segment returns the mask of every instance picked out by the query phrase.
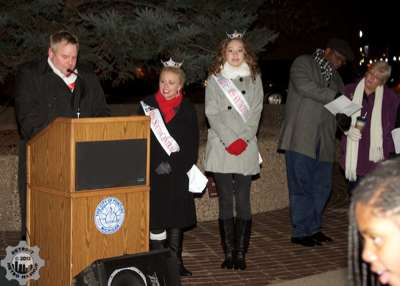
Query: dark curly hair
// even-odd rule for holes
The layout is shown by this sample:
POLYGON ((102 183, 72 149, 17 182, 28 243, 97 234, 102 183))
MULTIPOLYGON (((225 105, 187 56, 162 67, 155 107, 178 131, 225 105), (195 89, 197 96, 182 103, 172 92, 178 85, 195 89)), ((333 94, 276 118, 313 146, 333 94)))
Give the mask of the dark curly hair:
POLYGON ((242 43, 244 48, 244 60, 249 66, 252 78, 255 80, 257 73, 258 75, 259 70, 256 57, 246 41, 242 38, 230 39, 228 38, 221 41, 219 45, 217 55, 216 55, 212 64, 209 69, 209 75, 214 75, 220 72, 225 62, 226 62, 225 55, 228 44, 232 41, 238 41, 242 43))
POLYGON ((369 264, 359 259, 363 249, 362 239, 358 230, 355 215, 357 203, 368 205, 373 208, 376 215, 400 215, 400 158, 397 159, 385 161, 377 168, 363 179, 354 191, 352 195, 352 200, 349 212, 349 236, 348 255, 349 277, 354 286, 369 286, 380 285, 375 274, 371 273, 369 264))

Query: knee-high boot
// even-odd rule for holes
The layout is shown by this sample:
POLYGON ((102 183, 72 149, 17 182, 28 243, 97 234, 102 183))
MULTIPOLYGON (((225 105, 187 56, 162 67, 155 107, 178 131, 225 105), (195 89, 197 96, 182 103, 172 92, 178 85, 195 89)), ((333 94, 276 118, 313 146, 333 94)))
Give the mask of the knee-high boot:
POLYGON ((250 239, 251 231, 251 219, 249 220, 245 220, 238 218, 237 217, 235 222, 236 240, 236 255, 234 263, 234 268, 243 270, 247 268, 246 267, 245 255, 248 249, 250 239))
POLYGON ((165 248, 167 234, 165 230, 159 229, 155 230, 150 230, 150 250, 157 250, 165 248))
POLYGON ((178 265, 178 269, 181 276, 192 276, 192 273, 185 268, 183 263, 182 256, 182 251, 183 233, 182 229, 176 228, 171 228, 167 230, 167 245, 176 256, 178 265))
POLYGON ((164 249, 165 247, 165 241, 167 240, 150 240, 150 250, 157 250, 164 249))
POLYGON ((221 220, 220 218, 219 223, 220 233, 222 246, 224 251, 225 257, 224 261, 222 262, 221 267, 222 268, 232 269, 234 264, 234 251, 235 247, 234 240, 234 230, 235 232, 234 223, 234 218, 230 218, 232 219, 221 220))

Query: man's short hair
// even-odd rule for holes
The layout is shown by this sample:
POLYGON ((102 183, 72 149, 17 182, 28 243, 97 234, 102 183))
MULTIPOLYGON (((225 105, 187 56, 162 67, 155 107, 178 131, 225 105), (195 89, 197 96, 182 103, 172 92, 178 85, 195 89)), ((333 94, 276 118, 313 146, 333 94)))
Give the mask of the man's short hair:
POLYGON ((64 41, 69 44, 72 44, 77 46, 78 48, 79 46, 79 42, 77 36, 67 31, 63 30, 59 31, 58 31, 50 35, 50 46, 53 50, 54 49, 56 45, 64 41))

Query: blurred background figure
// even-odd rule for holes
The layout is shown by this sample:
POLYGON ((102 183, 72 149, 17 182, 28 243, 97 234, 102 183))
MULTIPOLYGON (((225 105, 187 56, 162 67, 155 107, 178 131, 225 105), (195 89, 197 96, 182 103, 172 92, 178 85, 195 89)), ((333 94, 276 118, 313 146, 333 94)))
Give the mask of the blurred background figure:
POLYGON ((400 286, 400 170, 400 159, 394 159, 383 162, 373 171, 367 175, 353 191, 349 217, 350 222, 349 229, 349 268, 351 281, 355 286, 380 285, 382 284, 396 286, 400 286), (360 253, 362 260, 360 262, 360 253))

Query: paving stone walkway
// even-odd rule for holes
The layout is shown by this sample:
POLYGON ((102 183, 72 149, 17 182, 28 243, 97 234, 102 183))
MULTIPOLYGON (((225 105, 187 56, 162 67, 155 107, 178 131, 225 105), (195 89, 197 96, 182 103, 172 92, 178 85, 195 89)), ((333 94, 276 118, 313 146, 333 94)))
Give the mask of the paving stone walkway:
MULTIPOLYGON (((287 208, 254 215, 253 220, 252 235, 247 260, 248 268, 244 271, 240 271, 221 269, 220 265, 223 258, 223 254, 220 242, 217 221, 204 222, 198 223, 197 227, 185 233, 184 248, 183 255, 186 267, 193 272, 193 277, 183 279, 183 286, 218 285, 268 285, 334 270, 346 268, 347 238, 347 227, 348 223, 347 214, 348 200, 345 191, 344 179, 337 166, 334 167, 333 192, 324 215, 323 231, 334 239, 334 243, 327 243, 322 246, 311 248, 307 248, 290 243, 290 229, 289 212, 287 208)), ((4 257, 6 245, 17 245, 20 233, 15 232, 0 232, 0 259, 4 257)), ((16 153, 16 144, 8 144, 8 152, 16 153)), ((0 277, 0 286, 17 284, 4 284, 4 277, 0 277)), ((1 268, 0 276, 4 276, 4 272, 1 268)))

